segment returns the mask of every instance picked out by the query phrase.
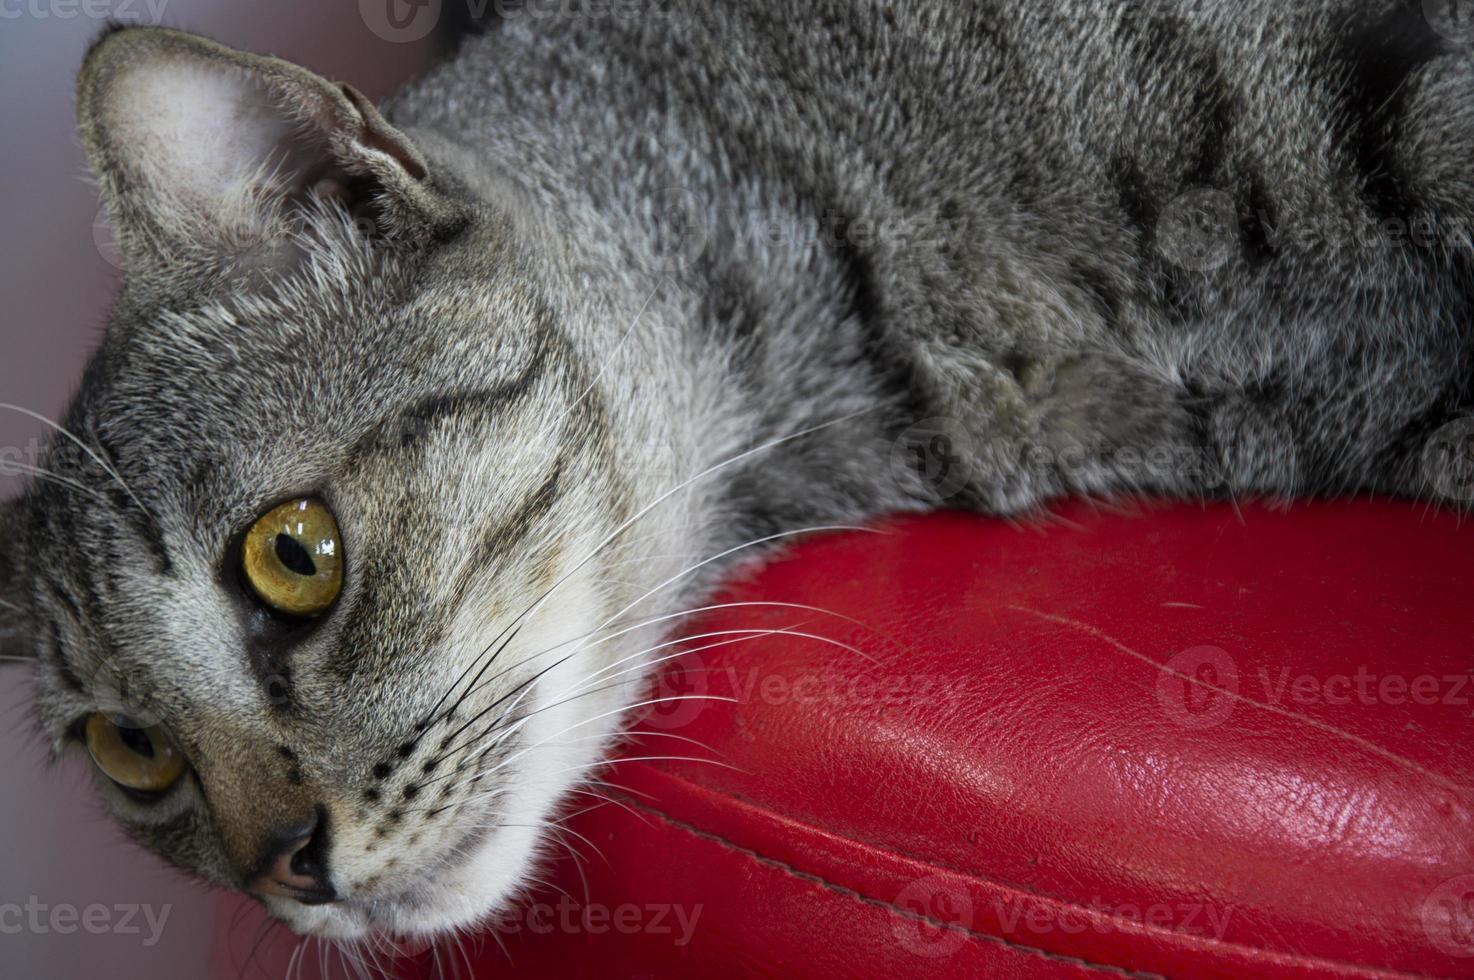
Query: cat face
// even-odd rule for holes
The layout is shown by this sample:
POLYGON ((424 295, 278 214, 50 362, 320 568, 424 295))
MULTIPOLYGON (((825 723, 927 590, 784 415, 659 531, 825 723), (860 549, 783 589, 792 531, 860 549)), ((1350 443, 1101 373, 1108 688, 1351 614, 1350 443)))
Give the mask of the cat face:
POLYGON ((618 553, 597 547, 619 520, 617 481, 603 447, 599 402, 522 254, 497 216, 479 210, 361 96, 280 61, 246 56, 178 32, 135 28, 106 35, 89 54, 78 85, 82 134, 120 239, 127 275, 105 339, 31 489, 0 511, 0 642, 7 657, 34 657, 38 716, 57 750, 91 753, 101 792, 128 833, 177 866, 250 894, 299 931, 350 937, 371 929, 420 934, 469 923, 499 906, 524 880, 554 806, 601 755, 639 678, 621 667, 594 674, 627 650, 577 656, 584 638, 619 608, 605 572, 618 553))

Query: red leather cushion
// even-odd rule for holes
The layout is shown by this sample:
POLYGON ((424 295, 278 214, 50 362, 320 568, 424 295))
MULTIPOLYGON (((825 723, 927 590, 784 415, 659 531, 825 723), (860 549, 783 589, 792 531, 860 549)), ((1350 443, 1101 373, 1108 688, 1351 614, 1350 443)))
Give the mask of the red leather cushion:
MULTIPOLYGON (((891 521, 878 533, 813 538, 730 589, 723 602, 782 602, 828 610, 747 606, 707 616, 688 631, 789 630, 691 654, 662 679, 662 692, 737 697, 739 704, 690 699, 659 706, 633 726, 645 732, 625 755, 696 755, 726 763, 626 762, 612 768, 619 805, 603 805, 571 821, 584 862, 561 861, 557 878, 577 901, 545 891, 542 910, 511 917, 478 954, 478 975, 1038 976, 1279 976, 1474 975, 1474 528, 1409 503, 1296 504, 1292 509, 1170 506, 1122 514, 1073 503, 1045 522, 1020 525, 953 514, 891 521)), ((425 975, 428 956, 401 964, 403 976, 425 975)))

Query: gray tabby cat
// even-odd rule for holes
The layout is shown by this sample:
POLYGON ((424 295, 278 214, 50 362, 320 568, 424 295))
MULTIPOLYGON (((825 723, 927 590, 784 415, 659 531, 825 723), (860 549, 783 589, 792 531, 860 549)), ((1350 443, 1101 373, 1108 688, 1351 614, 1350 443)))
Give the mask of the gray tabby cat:
POLYGON ((680 626, 723 570, 800 530, 946 503, 1014 514, 1062 494, 1305 495, 1370 490, 1454 500, 1461 486, 1439 467, 1465 449, 1474 345, 1469 223, 1474 216, 1474 58, 1414 4, 1369 0, 1014 3, 736 0, 684 5, 626 0, 568 16, 508 16, 379 112, 355 91, 294 66, 160 28, 108 32, 88 53, 78 84, 81 133, 121 241, 127 273, 106 335, 36 482, 0 513, 0 633, 6 655, 33 658, 39 721, 56 748, 87 746, 111 809, 135 837, 176 865, 253 895, 297 930, 329 936, 440 931, 474 922, 514 900, 549 841, 543 826, 596 770, 680 626))

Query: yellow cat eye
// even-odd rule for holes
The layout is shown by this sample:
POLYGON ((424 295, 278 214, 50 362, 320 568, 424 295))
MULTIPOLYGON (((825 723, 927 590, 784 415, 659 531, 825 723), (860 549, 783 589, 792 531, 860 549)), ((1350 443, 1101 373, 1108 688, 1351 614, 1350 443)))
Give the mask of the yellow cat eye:
POLYGON ((279 612, 294 616, 307 617, 319 615, 331 606, 341 592, 343 577, 342 547, 339 530, 331 512, 320 500, 305 498, 280 505, 261 517, 246 534, 242 552, 243 571, 247 582, 261 600, 279 612))
POLYGON ((131 790, 149 793, 159 793, 169 789, 178 781, 185 769, 185 760, 166 733, 159 727, 138 727, 122 717, 97 712, 88 717, 85 726, 85 739, 90 754, 101 771, 116 783, 131 790))

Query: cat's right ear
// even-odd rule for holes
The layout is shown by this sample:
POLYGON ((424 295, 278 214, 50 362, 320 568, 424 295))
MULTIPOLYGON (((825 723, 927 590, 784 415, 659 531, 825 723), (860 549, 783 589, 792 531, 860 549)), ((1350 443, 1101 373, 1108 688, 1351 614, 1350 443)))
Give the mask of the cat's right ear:
POLYGON ((441 207, 429 188, 427 162, 408 138, 388 123, 361 93, 287 62, 240 52, 197 36, 161 27, 114 28, 97 40, 87 54, 78 79, 77 107, 81 138, 102 192, 127 272, 165 281, 188 275, 231 274, 254 267, 278 269, 297 258, 305 208, 321 209, 326 199, 338 200, 378 235, 412 235, 437 216, 441 207))
POLYGON ((0 667, 34 657, 34 648, 29 639, 29 628, 21 580, 19 530, 20 510, 18 501, 0 502, 0 667))

